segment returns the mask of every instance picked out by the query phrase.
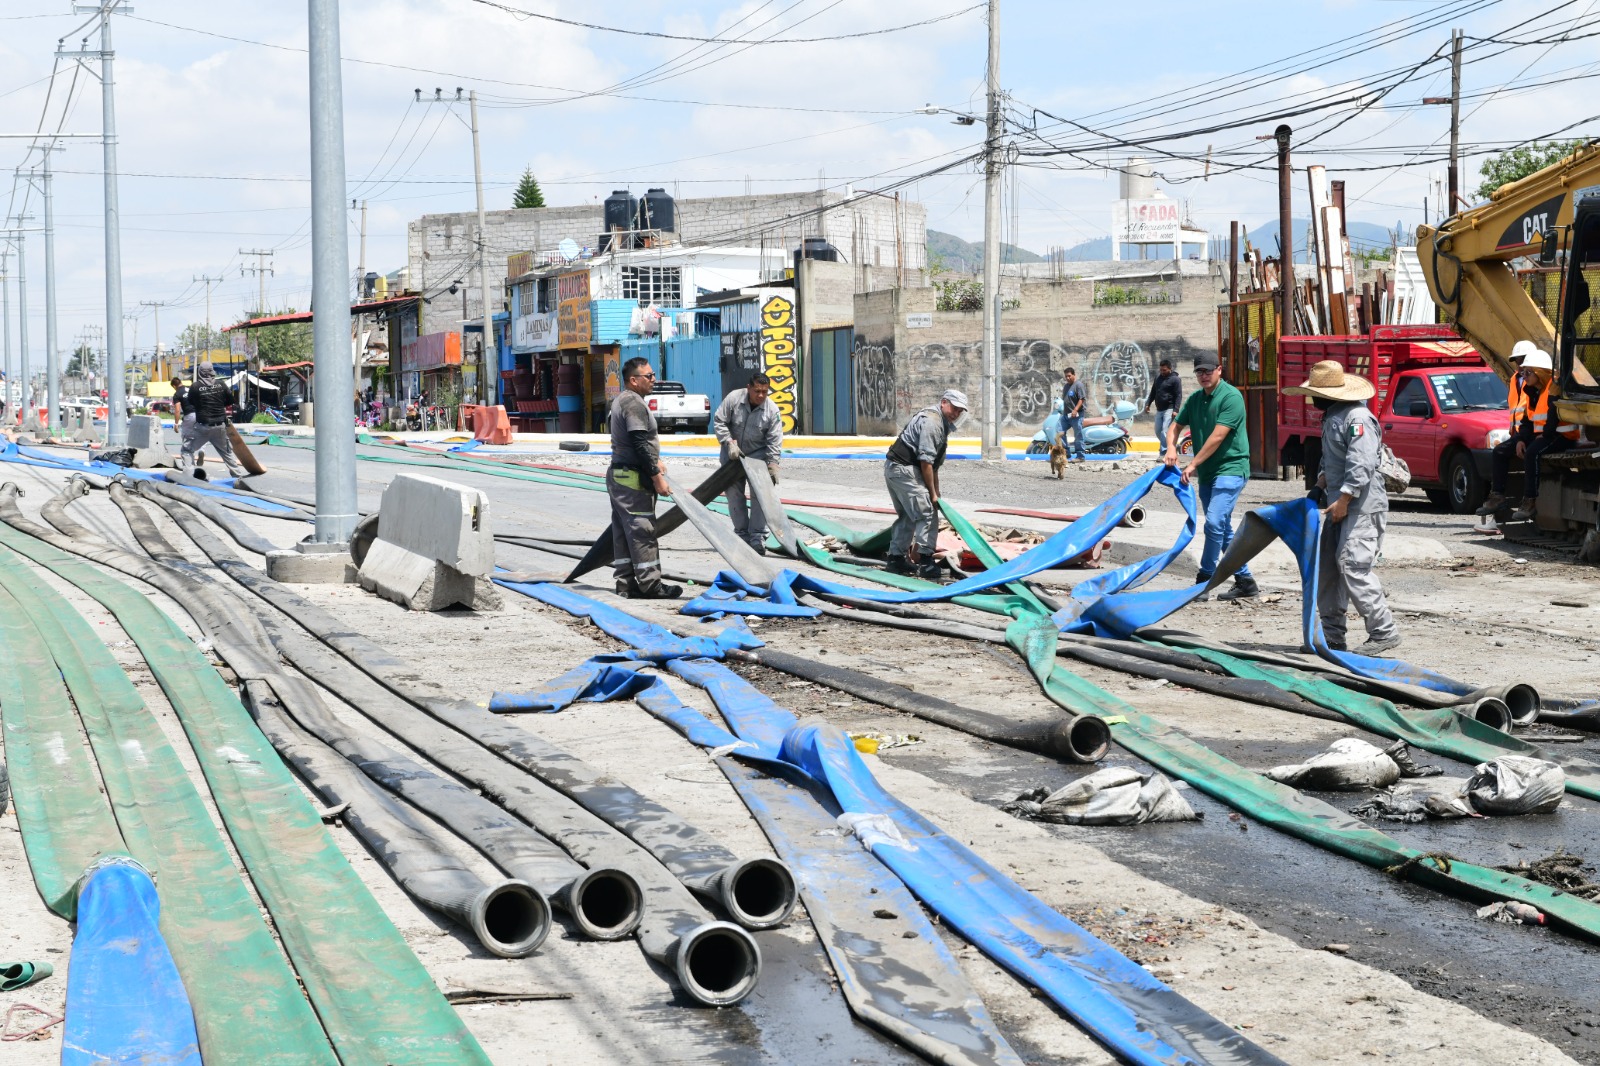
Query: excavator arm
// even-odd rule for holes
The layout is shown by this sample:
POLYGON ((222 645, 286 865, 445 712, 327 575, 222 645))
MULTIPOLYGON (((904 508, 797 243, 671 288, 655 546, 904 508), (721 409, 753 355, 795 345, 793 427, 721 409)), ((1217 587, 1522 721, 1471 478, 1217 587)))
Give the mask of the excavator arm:
POLYGON ((1433 300, 1451 316, 1458 331, 1505 380, 1514 372, 1508 356, 1516 341, 1527 339, 1558 357, 1557 410, 1562 419, 1600 428, 1600 387, 1594 372, 1600 369, 1600 336, 1586 341, 1583 335, 1593 331, 1596 312, 1589 309, 1587 276, 1600 269, 1600 142, 1592 142, 1554 165, 1498 189, 1490 201, 1449 217, 1437 227, 1418 227, 1418 256, 1433 300), (1550 241, 1568 248, 1567 282, 1563 283, 1561 325, 1553 324, 1523 288, 1510 263, 1517 258, 1540 255, 1550 241))

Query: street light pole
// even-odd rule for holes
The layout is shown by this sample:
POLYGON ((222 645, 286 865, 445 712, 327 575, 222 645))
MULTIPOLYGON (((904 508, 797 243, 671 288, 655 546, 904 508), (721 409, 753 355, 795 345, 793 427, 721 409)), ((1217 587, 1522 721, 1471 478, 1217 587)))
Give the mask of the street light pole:
POLYGON ((53 153, 63 149, 53 146, 44 146, 41 178, 43 207, 45 282, 45 298, 47 425, 50 430, 58 429, 60 424, 59 399, 60 354, 58 349, 54 251, 53 196, 51 161, 53 153))
POLYGON ((312 201, 316 504, 314 540, 317 545, 348 545, 357 520, 353 382, 345 362, 351 355, 347 217, 345 211, 346 182, 338 0, 308 0, 309 69, 312 201))
POLYGON ((999 84, 999 0, 988 0, 987 114, 984 160, 985 172, 984 281, 982 398, 983 416, 981 448, 984 460, 1003 460, 1005 455, 1001 433, 1001 391, 1003 387, 1000 362, 1000 252, 1002 163, 1000 157, 1001 123, 1001 96, 999 84))

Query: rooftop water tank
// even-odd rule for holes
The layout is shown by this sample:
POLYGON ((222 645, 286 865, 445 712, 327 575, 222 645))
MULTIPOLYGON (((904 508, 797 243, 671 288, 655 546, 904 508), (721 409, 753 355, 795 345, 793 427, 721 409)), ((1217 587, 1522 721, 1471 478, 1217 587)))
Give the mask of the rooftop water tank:
MULTIPOLYGON (((637 200, 632 196, 630 190, 616 190, 604 200, 602 250, 612 247, 612 235, 616 230, 629 231, 633 230, 638 208, 637 200)), ((631 243, 625 238, 619 243, 619 247, 627 247, 631 243)))
POLYGON ((807 259, 834 262, 842 261, 838 249, 833 246, 823 237, 805 237, 800 248, 795 249, 793 255, 796 272, 798 271, 800 260, 807 259))
POLYGON ((661 188, 651 188, 639 202, 638 229, 676 232, 675 203, 671 195, 661 188))
POLYGON ((1155 184, 1153 167, 1144 157, 1131 157, 1120 173, 1120 198, 1124 200, 1145 200, 1153 198, 1155 193, 1155 184))

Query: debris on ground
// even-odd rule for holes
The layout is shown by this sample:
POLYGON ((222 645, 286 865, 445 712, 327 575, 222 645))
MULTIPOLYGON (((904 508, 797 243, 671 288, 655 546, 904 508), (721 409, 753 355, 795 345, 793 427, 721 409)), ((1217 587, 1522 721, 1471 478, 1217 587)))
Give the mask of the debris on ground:
POLYGON ((1477 918, 1508 924, 1541 925, 1547 924, 1545 915, 1533 906, 1516 901, 1501 901, 1479 908, 1476 913, 1477 918))
POLYGON ((874 754, 891 748, 914 745, 922 743, 922 737, 915 734, 893 734, 877 732, 849 732, 845 734, 850 738, 859 752, 866 754, 874 754))
POLYGON ((1369 788, 1385 788, 1401 780, 1401 770, 1396 760, 1383 750, 1359 738, 1347 737, 1334 741, 1327 750, 1304 762, 1273 767, 1265 771, 1266 776, 1276 781, 1300 788, 1325 791, 1359 791, 1369 788))
MULTIPOLYGON (((1097 906, 1091 909, 1066 909, 1067 916, 1102 941, 1122 952, 1134 961, 1147 967, 1171 960, 1165 951, 1190 940, 1203 938, 1226 916, 1220 909, 1191 918, 1163 915, 1151 912, 1136 912, 1126 908, 1097 906)), ((1177 975, 1156 971, 1157 976, 1168 980, 1177 975)), ((1228 919, 1237 928, 1246 928, 1238 919, 1228 919)))
POLYGON ((1582 857, 1570 853, 1559 847, 1554 853, 1539 860, 1494 867, 1503 872, 1511 873, 1585 899, 1600 901, 1600 883, 1591 880, 1591 868, 1582 857))
POLYGON ((1427 784, 1404 784, 1380 793, 1351 811, 1357 816, 1411 823, 1427 820, 1491 815, 1506 816, 1552 812, 1560 805, 1565 792, 1565 774, 1557 764, 1522 756, 1504 756, 1478 765, 1469 779, 1436 777, 1427 784))
POLYGON ((1193 821, 1201 818, 1173 786, 1172 782, 1159 772, 1143 775, 1131 767, 1111 767, 1094 772, 1053 793, 1043 786, 1030 789, 1011 802, 1001 806, 1001 810, 1018 818, 1064 824, 1091 825, 1135 825, 1153 822, 1193 821))

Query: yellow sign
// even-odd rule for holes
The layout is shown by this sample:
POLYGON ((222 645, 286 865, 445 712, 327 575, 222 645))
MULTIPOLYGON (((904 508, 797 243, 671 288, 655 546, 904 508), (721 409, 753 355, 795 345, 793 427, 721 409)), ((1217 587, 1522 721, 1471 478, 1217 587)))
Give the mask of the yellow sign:
POLYGON ((557 344, 558 348, 588 347, 591 337, 590 273, 586 270, 563 274, 557 277, 557 344))
POLYGON ((792 434, 796 428, 797 396, 796 359, 797 344, 793 302, 784 296, 771 296, 763 305, 761 315, 762 320, 761 339, 762 369, 771 381, 771 399, 781 412, 784 434, 792 434))

